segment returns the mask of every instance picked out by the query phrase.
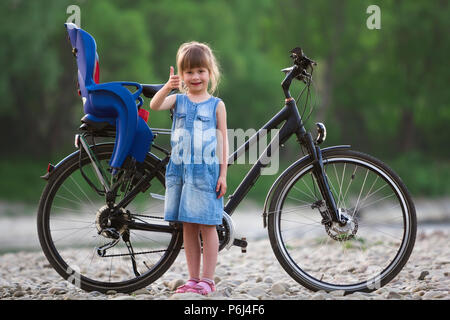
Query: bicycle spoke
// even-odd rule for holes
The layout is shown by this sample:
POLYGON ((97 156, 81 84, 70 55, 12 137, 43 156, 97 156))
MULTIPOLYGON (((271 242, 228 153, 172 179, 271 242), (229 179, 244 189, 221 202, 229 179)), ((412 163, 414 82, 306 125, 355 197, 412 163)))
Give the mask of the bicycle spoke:
POLYGON ((358 167, 355 164, 355 169, 352 174, 350 178, 349 183, 346 190, 344 195, 344 199, 348 198, 347 197, 348 191, 350 187, 356 176, 356 172, 358 167))
POLYGON ((294 187, 295 189, 300 192, 304 194, 314 201, 316 201, 316 199, 307 194, 302 190, 298 188, 295 186, 294 187))
POLYGON ((369 170, 367 170, 366 173, 363 184, 361 188, 355 208, 352 214, 352 218, 353 217, 358 207, 359 201, 366 182, 367 176, 369 172, 369 170))
POLYGON ((91 204, 94 208, 95 206, 91 199, 90 199, 79 185, 71 175, 70 178, 72 181, 79 189, 84 195, 91 204))
POLYGON ((388 196, 386 196, 384 197, 372 202, 370 204, 364 205, 366 206, 359 208, 362 209, 366 208, 368 207, 385 199, 389 198, 396 195, 392 194, 388 196))

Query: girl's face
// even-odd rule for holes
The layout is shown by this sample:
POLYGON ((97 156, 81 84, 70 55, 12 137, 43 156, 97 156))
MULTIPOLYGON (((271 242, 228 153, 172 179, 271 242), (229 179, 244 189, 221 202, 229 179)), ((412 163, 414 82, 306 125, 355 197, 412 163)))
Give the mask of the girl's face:
POLYGON ((183 71, 182 77, 185 84, 188 88, 190 93, 199 94, 207 92, 209 82, 210 78, 209 70, 204 67, 196 67, 198 68, 187 69, 183 71))

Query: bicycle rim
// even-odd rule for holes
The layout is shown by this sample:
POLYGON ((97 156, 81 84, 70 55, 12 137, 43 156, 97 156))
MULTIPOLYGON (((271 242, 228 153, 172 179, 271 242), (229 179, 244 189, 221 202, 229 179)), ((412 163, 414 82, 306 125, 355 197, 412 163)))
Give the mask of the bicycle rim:
MULTIPOLYGON (((97 216, 105 209, 105 199, 94 191, 81 175, 77 155, 60 165, 59 172, 54 173, 42 195, 38 218, 38 232, 42 248, 52 265, 61 276, 85 290, 104 292, 111 290, 119 292, 132 292, 156 280, 168 269, 175 259, 180 249, 182 240, 179 232, 163 233, 134 230, 130 230, 130 239, 135 255, 131 256, 127 247, 122 239, 113 247, 107 250, 102 258, 97 252, 98 248, 114 240, 99 234, 96 225, 97 216), (136 264, 136 274, 132 264, 133 259, 136 264)), ((140 193, 126 209, 130 211, 132 217, 140 222, 167 225, 163 218, 165 183, 163 172, 159 172, 156 177, 152 179, 150 188, 144 193, 140 193)), ((114 145, 106 144, 95 149, 98 158, 107 169, 114 145)), ((100 188, 100 184, 86 155, 82 161, 84 173, 100 188)), ((149 156, 145 161, 146 169, 150 170, 155 164, 149 156)), ((119 192, 118 200, 124 197, 125 192, 119 192)))
POLYGON ((331 189, 341 213, 348 217, 350 221, 346 228, 335 225, 325 225, 319 208, 312 208, 313 204, 322 199, 317 184, 312 176, 312 164, 308 163, 297 170, 281 185, 275 205, 272 209, 272 245, 285 270, 299 282, 312 290, 343 290, 347 292, 376 290, 392 279, 401 269, 408 259, 414 244, 416 223, 414 207, 406 189, 397 176, 381 162, 369 156, 353 151, 343 151, 324 154, 324 166, 331 189))

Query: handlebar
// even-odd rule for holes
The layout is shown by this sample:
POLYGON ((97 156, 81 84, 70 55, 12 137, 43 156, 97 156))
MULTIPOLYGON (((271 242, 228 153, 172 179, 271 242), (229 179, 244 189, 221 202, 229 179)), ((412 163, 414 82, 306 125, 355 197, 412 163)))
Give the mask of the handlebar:
POLYGON ((286 99, 290 99, 292 98, 289 92, 289 90, 291 83, 294 78, 299 80, 307 84, 311 81, 312 77, 313 67, 317 65, 315 61, 309 58, 305 55, 303 51, 300 47, 296 47, 290 51, 291 55, 290 56, 294 61, 294 66, 280 70, 286 74, 286 76, 281 85, 283 89, 286 99), (310 69, 310 72, 307 70, 310 69))

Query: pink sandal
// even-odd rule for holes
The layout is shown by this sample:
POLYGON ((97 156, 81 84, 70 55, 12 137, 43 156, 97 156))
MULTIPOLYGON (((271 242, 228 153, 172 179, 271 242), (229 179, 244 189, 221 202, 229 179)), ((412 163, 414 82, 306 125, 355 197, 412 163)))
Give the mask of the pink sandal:
POLYGON ((188 290, 194 287, 198 284, 199 280, 200 279, 190 278, 186 283, 186 284, 179 286, 175 292, 176 293, 184 293, 188 290))
POLYGON ((215 291, 215 286, 214 282, 210 282, 203 280, 202 280, 199 282, 193 287, 187 290, 186 292, 190 292, 197 293, 203 295, 207 295, 210 293, 215 291))

